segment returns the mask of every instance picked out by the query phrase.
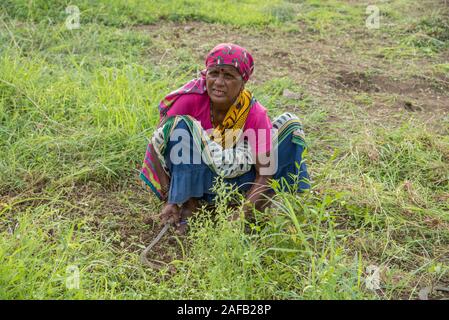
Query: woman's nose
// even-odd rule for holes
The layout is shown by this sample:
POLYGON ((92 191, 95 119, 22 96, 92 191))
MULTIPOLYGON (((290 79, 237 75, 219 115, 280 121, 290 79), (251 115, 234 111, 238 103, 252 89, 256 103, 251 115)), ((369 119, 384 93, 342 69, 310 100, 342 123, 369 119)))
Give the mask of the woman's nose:
POLYGON ((215 82, 217 84, 224 85, 225 83, 224 76, 223 74, 219 74, 216 79, 215 82))

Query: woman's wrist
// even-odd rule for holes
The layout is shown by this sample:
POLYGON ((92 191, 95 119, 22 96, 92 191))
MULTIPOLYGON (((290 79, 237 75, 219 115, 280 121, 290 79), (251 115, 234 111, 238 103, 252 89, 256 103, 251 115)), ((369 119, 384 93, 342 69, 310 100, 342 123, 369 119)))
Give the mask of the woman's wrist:
POLYGON ((161 183, 161 196, 163 201, 164 199, 164 201, 168 198, 168 194, 170 186, 168 185, 162 185, 161 183))

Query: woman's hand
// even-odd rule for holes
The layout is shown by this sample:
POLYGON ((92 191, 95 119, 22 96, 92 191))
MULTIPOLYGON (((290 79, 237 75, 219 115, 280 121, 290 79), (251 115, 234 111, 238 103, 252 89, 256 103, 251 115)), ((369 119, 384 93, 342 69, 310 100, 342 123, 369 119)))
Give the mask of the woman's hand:
MULTIPOLYGON (((249 191, 247 195, 247 203, 245 203, 244 208, 245 217, 248 218, 252 216, 252 211, 253 207, 260 211, 267 205, 268 200, 266 197, 266 192, 271 189, 268 185, 268 181, 273 175, 261 175, 261 168, 269 167, 270 163, 266 164, 261 164, 258 157, 256 157, 256 177, 253 185, 249 191)), ((268 152, 265 159, 267 159, 271 156, 268 152)))
POLYGON ((173 224, 177 224, 180 220, 181 216, 180 218, 179 207, 175 204, 166 204, 162 210, 160 217, 161 222, 164 224, 168 223, 173 224))

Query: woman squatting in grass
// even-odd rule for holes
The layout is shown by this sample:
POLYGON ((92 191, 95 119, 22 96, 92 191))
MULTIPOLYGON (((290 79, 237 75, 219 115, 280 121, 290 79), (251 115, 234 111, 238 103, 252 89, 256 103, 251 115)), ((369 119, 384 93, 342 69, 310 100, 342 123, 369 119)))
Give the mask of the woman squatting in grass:
POLYGON ((283 113, 272 122, 268 116, 266 110, 245 86, 254 70, 254 59, 247 50, 237 45, 228 43, 218 45, 207 54, 205 62, 206 69, 202 71, 200 77, 190 81, 180 88, 167 95, 159 104, 160 122, 147 148, 141 176, 146 185, 162 200, 166 202, 161 214, 162 223, 174 223, 181 234, 185 232, 188 218, 199 208, 199 200, 213 202, 215 194, 211 191, 216 177, 222 177, 226 183, 234 184, 246 197, 247 201, 243 209, 247 218, 255 205, 256 210, 262 210, 273 191, 269 184, 270 179, 277 180, 282 187, 299 192, 309 188, 307 169, 303 159, 303 153, 306 147, 301 124, 295 114, 283 113))

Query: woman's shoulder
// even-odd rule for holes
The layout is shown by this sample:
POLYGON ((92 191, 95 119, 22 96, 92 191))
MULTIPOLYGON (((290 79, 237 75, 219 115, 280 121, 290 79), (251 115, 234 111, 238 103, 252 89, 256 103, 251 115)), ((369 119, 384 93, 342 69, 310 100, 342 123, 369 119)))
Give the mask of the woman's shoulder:
POLYGON ((247 127, 256 128, 270 128, 272 127, 270 118, 269 118, 267 110, 260 102, 256 101, 255 101, 251 107, 251 108, 248 115, 247 123, 247 127))
POLYGON ((193 108, 196 107, 205 102, 208 101, 208 94, 190 93, 188 94, 184 94, 179 96, 177 100, 174 102, 173 106, 177 105, 180 106, 188 106, 193 108))
POLYGON ((170 116, 177 115, 189 115, 194 116, 200 111, 202 107, 208 103, 208 94, 190 93, 181 95, 174 101, 167 114, 170 116))

